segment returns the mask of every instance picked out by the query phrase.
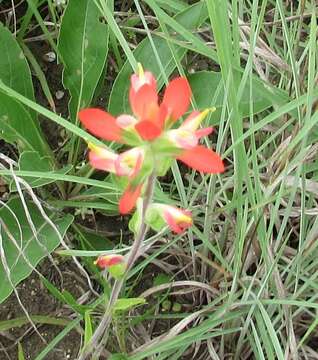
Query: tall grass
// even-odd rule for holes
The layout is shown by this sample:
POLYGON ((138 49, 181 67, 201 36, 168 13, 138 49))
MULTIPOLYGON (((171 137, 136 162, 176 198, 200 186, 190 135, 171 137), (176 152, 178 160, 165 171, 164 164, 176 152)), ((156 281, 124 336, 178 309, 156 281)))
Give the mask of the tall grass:
MULTIPOLYGON (((187 174, 175 164, 172 173, 173 183, 161 183, 162 188, 183 206, 191 208, 195 217, 193 229, 182 237, 172 237, 165 233, 145 243, 146 254, 130 273, 122 297, 145 297, 148 304, 114 320, 110 330, 107 351, 127 353, 127 359, 318 359, 317 306, 318 273, 317 218, 318 211, 317 122, 318 73, 317 58, 317 6, 314 1, 250 0, 208 0, 196 2, 203 4, 204 20, 196 30, 187 29, 174 15, 190 8, 186 1, 171 1, 137 0, 129 2, 132 8, 125 15, 134 14, 138 20, 137 26, 129 26, 129 31, 145 36, 149 41, 156 68, 162 82, 167 82, 171 74, 163 62, 160 50, 156 48, 156 38, 164 39, 171 54, 171 64, 176 73, 187 76, 198 62, 210 71, 217 69, 221 74, 220 87, 203 89, 208 92, 216 92, 215 101, 223 93, 222 107, 213 138, 206 141, 225 157, 226 173, 212 178, 195 173, 187 174), (254 95, 255 78, 263 82, 265 91, 272 95, 272 105, 256 113, 254 95), (165 310, 162 305, 167 298, 174 304, 181 304, 181 311, 165 310), (249 114, 243 114, 241 103, 246 96, 249 100, 249 114), (152 280, 159 274, 166 277, 163 285, 152 280), (187 55, 180 59, 179 47, 188 50, 187 55)), ((115 0, 115 13, 107 0, 94 0, 112 33, 115 50, 118 46, 124 60, 135 70, 139 59, 130 42, 115 0)), ((96 143, 95 139, 68 121, 26 98, 0 82, 0 90, 82 138, 96 143)), ((20 170, 16 176, 45 178, 97 187, 116 193, 114 184, 73 175, 20 170)), ((63 331, 35 360, 44 359, 54 345, 83 319, 78 315, 63 331)), ((59 252, 65 255, 94 256, 100 253, 78 249, 59 252)), ((100 314, 100 303, 90 306, 90 310, 100 314)), ((100 203, 89 202, 89 207, 101 209, 100 203)), ((0 170, 0 175, 10 176, 10 171, 0 170)), ((63 208, 67 201, 56 200, 63 208)), ((75 201, 69 207, 83 206, 75 201)), ((38 12, 34 11, 37 21, 41 21, 38 12)), ((43 27, 51 44, 52 39, 43 27)), ((194 93, 193 107, 197 106, 194 93)), ((98 324, 98 315, 93 322, 98 324)))

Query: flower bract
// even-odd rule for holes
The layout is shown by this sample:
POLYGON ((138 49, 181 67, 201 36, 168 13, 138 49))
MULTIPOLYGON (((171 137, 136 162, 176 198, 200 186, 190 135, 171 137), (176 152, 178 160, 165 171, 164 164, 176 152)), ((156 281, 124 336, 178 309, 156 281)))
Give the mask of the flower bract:
MULTIPOLYGON (((94 168, 127 177, 128 185, 119 202, 120 213, 127 214, 134 208, 138 198, 142 193, 143 186, 152 171, 160 175, 164 175, 171 165, 171 160, 176 159, 196 170, 205 173, 216 174, 224 171, 224 165, 220 156, 211 149, 199 144, 201 138, 210 134, 214 130, 210 127, 200 128, 203 121, 211 109, 191 112, 180 126, 176 128, 175 124, 187 111, 190 105, 191 91, 188 81, 185 77, 177 77, 168 84, 163 94, 162 101, 159 101, 156 79, 152 73, 144 70, 139 64, 137 73, 132 75, 130 81, 129 99, 132 114, 122 114, 116 117, 100 109, 94 108, 81 109, 78 115, 81 122, 86 129, 94 135, 104 140, 117 142, 133 147, 118 154, 105 147, 100 147, 89 143, 89 161, 94 168)), ((172 221, 171 226, 177 230, 172 221)))

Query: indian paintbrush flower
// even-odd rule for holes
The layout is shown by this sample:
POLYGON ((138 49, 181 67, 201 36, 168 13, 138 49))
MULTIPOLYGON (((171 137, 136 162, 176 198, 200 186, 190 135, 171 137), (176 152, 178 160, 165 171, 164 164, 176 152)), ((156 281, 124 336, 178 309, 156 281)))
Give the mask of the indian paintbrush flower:
MULTIPOLYGON (((122 214, 128 213, 135 207, 137 199, 141 195, 143 185, 153 171, 158 175, 164 175, 169 168, 173 159, 177 159, 192 168, 202 172, 214 174, 224 172, 224 167, 221 157, 212 150, 199 144, 200 138, 213 132, 211 127, 199 128, 203 120, 210 110, 198 111, 193 111, 178 128, 172 128, 177 120, 184 115, 190 104, 191 90, 186 77, 177 77, 166 86, 161 103, 158 96, 156 80, 152 73, 144 70, 139 65, 137 74, 132 74, 129 95, 129 100, 133 115, 125 114, 115 117, 102 110, 94 108, 89 108, 81 110, 78 115, 80 120, 86 129, 94 135, 108 141, 113 141, 134 147, 119 154, 117 154, 106 148, 89 144, 89 159, 92 166, 98 169, 110 172, 128 178, 128 185, 119 202, 119 209, 122 214)), ((171 209, 167 207, 164 217, 166 222, 176 233, 188 227, 190 215, 183 214, 185 222, 179 220, 171 209)))
POLYGON ((193 222, 191 212, 188 210, 180 209, 170 205, 153 203, 155 204, 151 204, 147 215, 149 220, 149 224, 154 224, 154 219, 158 224, 158 219, 165 225, 167 225, 174 233, 181 234, 187 229, 192 226, 193 222), (157 221, 153 218, 156 216, 157 217, 157 221), (152 219, 149 218, 152 217, 152 219))
POLYGON ((113 254, 109 255, 102 255, 98 257, 96 261, 93 263, 102 269, 108 268, 108 267, 120 264, 124 262, 124 256, 120 255, 113 254))
POLYGON ((102 255, 98 257, 96 261, 94 261, 94 264, 98 266, 99 268, 103 269, 107 269, 110 274, 115 278, 117 279, 121 278, 124 274, 126 270, 126 268, 125 257, 121 255, 117 254, 112 254, 108 255, 102 255))

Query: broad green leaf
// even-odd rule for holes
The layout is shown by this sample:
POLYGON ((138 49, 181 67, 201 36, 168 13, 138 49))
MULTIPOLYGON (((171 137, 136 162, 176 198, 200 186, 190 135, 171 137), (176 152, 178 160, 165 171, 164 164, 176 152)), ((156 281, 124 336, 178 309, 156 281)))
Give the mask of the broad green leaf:
MULTIPOLYGON (((130 63, 127 60, 115 81, 111 94, 108 107, 109 112, 115 115, 122 113, 131 113, 128 102, 129 80, 132 71, 130 63)), ((163 74, 161 74, 160 67, 157 62, 150 40, 146 38, 138 45, 134 52, 135 58, 143 65, 144 69, 150 70, 157 77, 158 83, 158 87, 161 88, 164 82, 163 74)), ((177 21, 189 30, 193 30, 200 26, 207 17, 205 4, 201 2, 189 7, 175 16, 175 20, 177 21)), ((166 76, 170 76, 176 67, 176 64, 168 44, 166 40, 153 34, 153 41, 165 71, 166 76)), ((180 60, 183 58, 187 51, 186 49, 175 45, 176 54, 180 60)))
POLYGON ((121 298, 123 299, 118 299, 114 306, 113 310, 114 312, 123 311, 127 311, 136 306, 145 304, 146 302, 144 298, 121 298))
MULTIPOLYGON (((39 126, 35 112, 25 107, 14 99, 3 93, 0 93, 0 137, 8 142, 17 144, 20 150, 32 150, 37 151, 42 155, 50 155, 50 151, 43 134, 39 126)), ((0 24, 0 80, 6 85, 20 94, 28 98, 29 100, 34 101, 33 86, 29 67, 22 50, 9 30, 0 24)))
POLYGON ((0 54, 1 52, 0 61, 0 78, 3 82, 3 83, 12 88, 21 94, 34 101, 34 95, 31 74, 29 67, 23 52, 10 31, 0 23, 0 54))
POLYGON ((69 106, 70 117, 74 121, 78 110, 89 105, 94 94, 95 89, 101 76, 106 60, 108 49, 108 26, 100 21, 100 13, 94 2, 90 0, 70 0, 64 14, 61 26, 58 44, 58 48, 64 64, 63 83, 66 89, 68 89, 71 95, 69 106))
MULTIPOLYGON (((43 172, 51 172, 56 170, 53 167, 50 162, 50 157, 41 157, 37 152, 31 151, 25 151, 20 155, 19 164, 19 170, 24 170, 26 171, 31 170, 43 172)), ((25 178, 26 182, 33 188, 40 187, 51 183, 56 181, 52 179, 34 178, 25 178)), ((72 169, 72 165, 68 165, 63 168, 55 171, 57 173, 62 174, 66 174, 72 169)), ((10 191, 16 191, 16 186, 13 181, 10 186, 10 191)))
POLYGON ((41 132, 38 128, 35 121, 32 117, 32 113, 16 100, 0 92, 0 138, 12 144, 16 144, 20 151, 36 151, 43 156, 47 155, 47 146, 41 132))
MULTIPOLYGON (((215 112, 211 113, 211 124, 217 124, 220 118, 225 95, 223 87, 218 93, 215 101, 214 99, 216 90, 220 86, 220 82, 222 82, 222 74, 218 72, 201 71, 188 76, 188 78, 197 107, 201 110, 212 106, 216 108, 215 112)), ((240 110, 244 118, 250 114, 250 99, 252 97, 253 105, 253 113, 255 114, 264 110, 276 104, 280 104, 285 102, 284 93, 278 90, 269 90, 262 81, 254 77, 252 83, 252 89, 248 85, 244 90, 243 95, 239 105, 240 110), (252 96, 250 97, 250 90, 252 96)))
MULTIPOLYGON (((59 236, 43 217, 37 207, 32 202, 27 202, 28 211, 34 225, 36 233, 34 235, 29 224, 22 204, 19 198, 14 198, 9 201, 5 207, 0 208, 0 239, 1 251, 4 255, 6 263, 4 267, 4 260, 1 255, 0 272, 0 276, 2 280, 0 286, 0 303, 4 301, 11 293, 13 289, 11 283, 15 286, 31 274, 32 270, 30 266, 34 267, 60 244, 59 236), (10 274, 5 271, 9 270, 10 274), (8 276, 10 276, 10 282, 8 276)), ((55 212, 45 210, 47 215, 57 227, 62 238, 74 218, 70 215, 65 215, 61 219, 55 212)))

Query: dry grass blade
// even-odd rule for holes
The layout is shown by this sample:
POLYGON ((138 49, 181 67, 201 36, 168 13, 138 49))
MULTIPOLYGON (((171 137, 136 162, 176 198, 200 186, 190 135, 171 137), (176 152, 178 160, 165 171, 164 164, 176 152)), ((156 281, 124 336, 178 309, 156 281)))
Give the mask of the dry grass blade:
POLYGON ((206 309, 202 309, 188 316, 179 322, 166 333, 158 337, 143 345, 137 349, 132 352, 132 354, 141 353, 149 348, 153 347, 155 345, 173 338, 181 332, 190 324, 196 320, 203 314, 208 310, 206 309))
POLYGON ((151 288, 142 293, 140 296, 144 298, 148 297, 153 294, 167 289, 172 289, 176 287, 180 287, 184 289, 184 290, 178 293, 182 294, 180 293, 185 293, 192 292, 196 290, 202 290, 212 295, 217 295, 220 293, 216 289, 204 283, 202 283, 195 281, 174 281, 176 282, 159 285, 151 288), (187 287, 191 287, 191 289, 186 290, 187 287))

